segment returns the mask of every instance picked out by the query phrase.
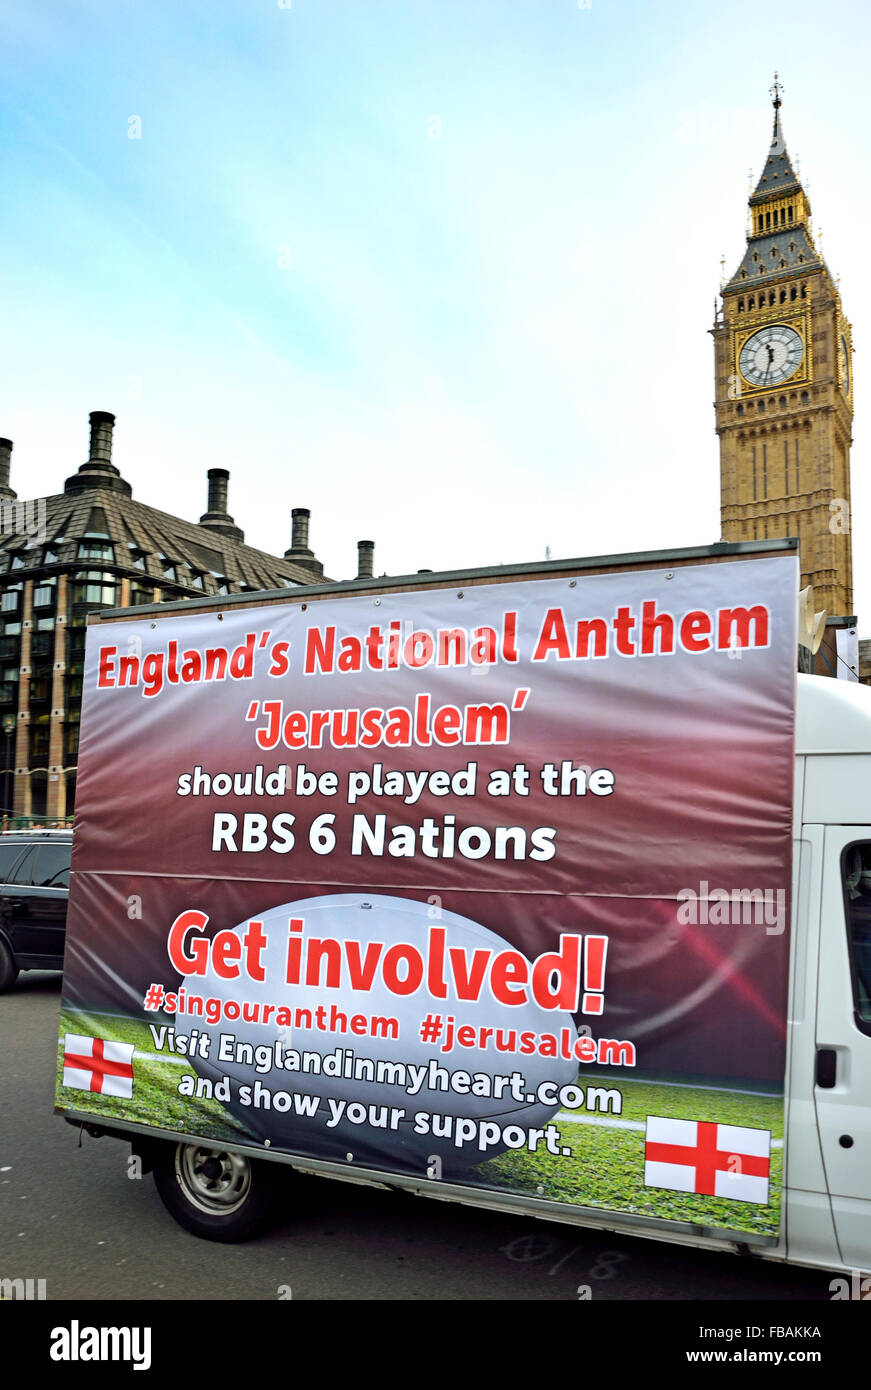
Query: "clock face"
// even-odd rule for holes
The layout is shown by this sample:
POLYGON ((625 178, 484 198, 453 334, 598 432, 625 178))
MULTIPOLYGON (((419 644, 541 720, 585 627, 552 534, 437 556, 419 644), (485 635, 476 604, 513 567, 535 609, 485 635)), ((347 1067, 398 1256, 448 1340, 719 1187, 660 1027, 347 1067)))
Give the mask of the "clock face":
POLYGON ((803 359, 804 351, 801 337, 795 330, 785 325, 771 325, 758 330, 742 346, 739 356, 739 368, 746 381, 756 386, 771 386, 779 384, 795 374, 803 359))
POLYGON ((848 345, 844 336, 842 335, 840 341, 842 385, 845 395, 849 395, 850 387, 850 369, 848 345))

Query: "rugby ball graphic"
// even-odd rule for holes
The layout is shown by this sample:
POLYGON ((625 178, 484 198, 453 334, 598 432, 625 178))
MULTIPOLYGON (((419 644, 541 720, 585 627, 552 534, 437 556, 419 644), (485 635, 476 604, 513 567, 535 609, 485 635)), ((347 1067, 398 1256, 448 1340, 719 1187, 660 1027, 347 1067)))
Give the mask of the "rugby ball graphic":
POLYGON ((509 943, 474 921, 415 900, 377 894, 351 893, 306 898, 257 913, 231 930, 241 937, 252 920, 260 922, 266 942, 259 954, 264 980, 219 978, 210 959, 206 973, 196 978, 197 992, 222 1004, 223 1019, 217 1024, 198 1017, 195 1024, 210 1036, 209 1057, 193 1061, 198 1072, 218 1087, 216 1096, 250 1135, 274 1148, 367 1166, 425 1173, 433 1155, 442 1159, 442 1176, 460 1173, 510 1148, 530 1151, 528 1133, 543 1129, 561 1107, 556 1091, 577 1079, 577 1061, 520 1051, 521 1039, 574 1028, 570 1012, 538 1004, 529 989, 520 1002, 498 1002, 485 971, 499 953, 511 951, 522 976, 524 961, 509 943), (440 954, 436 967, 429 958, 436 937, 440 954), (242 1016, 235 1018, 240 1000, 248 1005, 242 1016))

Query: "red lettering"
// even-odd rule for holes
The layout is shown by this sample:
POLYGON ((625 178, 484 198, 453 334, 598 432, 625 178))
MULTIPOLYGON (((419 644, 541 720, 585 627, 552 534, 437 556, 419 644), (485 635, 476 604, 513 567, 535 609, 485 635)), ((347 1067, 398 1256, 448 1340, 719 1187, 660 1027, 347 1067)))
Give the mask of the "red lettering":
POLYGON ((458 998, 464 1000, 477 1000, 480 996, 482 983, 492 954, 490 950, 481 948, 473 951, 470 965, 467 953, 463 948, 450 948, 448 952, 457 992, 458 998))
POLYGON ((291 644, 288 640, 275 643, 271 653, 272 661, 267 673, 270 676, 276 677, 286 674, 290 666, 289 653, 291 644))
POLYGON ((169 958, 175 970, 182 975, 205 974, 208 958, 208 942, 201 937, 191 944, 189 956, 185 954, 185 937, 189 931, 203 932, 210 918, 199 910, 190 909, 180 914, 175 920, 170 930, 167 946, 169 958))
POLYGON ((543 1008, 552 1009, 560 1008, 573 1012, 577 1009, 581 977, 580 960, 580 949, 582 938, 576 935, 560 935, 560 952, 543 954, 537 958, 532 970, 532 993, 537 1003, 543 1008), (553 973, 558 976, 558 985, 554 991, 551 981, 553 973))
POLYGON ((495 999, 500 1003, 507 1005, 518 1005, 527 1001, 528 963, 524 956, 515 951, 503 951, 496 955, 490 974, 490 986, 495 999))
POLYGON ((559 660, 571 659, 571 652, 563 610, 556 608, 547 610, 532 657, 532 661, 543 661, 551 651, 555 651, 559 660))
POLYGON ((411 945, 399 944, 390 948, 384 956, 383 969, 383 978, 386 988, 395 994, 406 995, 413 993, 418 989, 422 980, 424 969, 423 960, 419 951, 411 945), (407 961, 407 971, 404 979, 400 978, 398 966, 401 960, 407 961))
POLYGON ((323 637, 319 628, 311 628, 307 629, 304 674, 313 674, 317 668, 322 672, 331 673, 333 669, 336 631, 335 626, 331 625, 326 628, 323 637))
POLYGON ((675 649, 674 634, 674 621, 671 615, 667 613, 657 614, 655 599, 642 603, 642 614, 641 655, 655 654, 657 643, 655 633, 659 632, 659 653, 663 655, 673 654, 675 649))
POLYGON ((441 745, 453 745, 461 742, 461 731, 463 719, 460 711, 455 706, 445 706, 438 709, 433 717, 432 726, 436 742, 441 745))
POLYGON ((695 610, 685 615, 681 623, 680 634, 681 643, 686 650, 692 652, 701 652, 711 649, 711 619, 709 614, 700 610, 695 610))
POLYGON ((117 647, 100 648, 99 671, 97 684, 99 688, 114 688, 114 672, 113 659, 117 653, 117 647))

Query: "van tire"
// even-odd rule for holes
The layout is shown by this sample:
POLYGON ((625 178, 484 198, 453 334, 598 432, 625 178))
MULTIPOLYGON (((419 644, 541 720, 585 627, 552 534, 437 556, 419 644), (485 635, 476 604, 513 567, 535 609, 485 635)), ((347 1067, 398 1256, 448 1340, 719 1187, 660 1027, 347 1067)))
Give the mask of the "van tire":
POLYGON ((204 1239, 227 1243, 241 1243, 265 1228, 274 1209, 276 1184, 271 1165, 202 1142, 187 1144, 161 1144, 154 1156, 154 1179, 160 1197, 168 1211, 183 1228, 204 1239))
POLYGON ((0 992, 8 990, 14 983, 20 971, 15 963, 13 955, 5 939, 0 935, 0 992))

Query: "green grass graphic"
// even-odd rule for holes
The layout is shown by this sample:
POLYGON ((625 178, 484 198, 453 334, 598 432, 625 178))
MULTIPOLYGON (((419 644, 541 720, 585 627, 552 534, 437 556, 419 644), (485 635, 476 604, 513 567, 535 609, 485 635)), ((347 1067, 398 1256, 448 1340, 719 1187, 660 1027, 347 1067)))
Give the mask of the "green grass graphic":
POLYGON ((184 1073, 196 1074, 196 1068, 184 1058, 184 1066, 177 1061, 148 1060, 137 1058, 136 1052, 158 1056, 149 1026, 140 1020, 65 1011, 61 1013, 58 1056, 56 1104, 105 1119, 114 1118, 209 1138, 239 1141, 247 1132, 220 1103, 210 1098, 179 1095, 177 1087, 184 1073), (134 1076, 133 1097, 128 1099, 63 1087, 63 1037, 66 1033, 100 1037, 106 1040, 134 1044, 133 1070, 134 1076))
MULTIPOLYGON (((551 1200, 774 1237, 779 1232, 783 1150, 775 1147, 771 1153, 770 1203, 763 1205, 644 1186, 644 1132, 583 1123, 573 1123, 555 1119, 564 1146, 573 1149, 571 1158, 543 1152, 510 1151, 479 1165, 478 1174, 491 1185, 551 1200)), ((591 1084, 616 1088, 623 1094, 623 1109, 618 1118, 644 1124, 648 1115, 695 1120, 706 1120, 771 1131, 772 1140, 783 1138, 783 1103, 781 1098, 614 1079, 606 1081, 598 1077, 591 1084)))
MULTIPOLYGON (((536 1152, 509 1151, 481 1163, 475 1171, 480 1182, 490 1188, 613 1212, 686 1222, 748 1234, 776 1236, 779 1230, 783 1149, 772 1149, 769 1205, 761 1205, 643 1186, 645 1132, 557 1119, 562 1146, 572 1148, 571 1157, 550 1154, 541 1145, 536 1152)), ((112 1118, 225 1142, 246 1140, 248 1131, 216 1099, 179 1095, 177 1087, 183 1075, 197 1070, 188 1060, 160 1060, 148 1025, 140 1020, 66 1010, 62 1013, 60 1032, 93 1036, 134 1045, 134 1089, 130 1100, 62 1086, 63 1046, 58 1049, 57 1104, 108 1121, 112 1118)), ((623 1101, 619 1119, 644 1124, 648 1115, 724 1123, 770 1130, 774 1140, 783 1138, 783 1105, 782 1098, 657 1083, 586 1075, 584 1084, 619 1090, 623 1101)), ((585 1118, 613 1118, 577 1112, 585 1118)))

